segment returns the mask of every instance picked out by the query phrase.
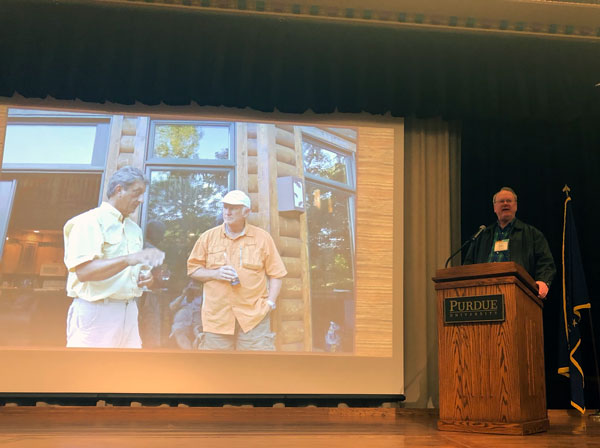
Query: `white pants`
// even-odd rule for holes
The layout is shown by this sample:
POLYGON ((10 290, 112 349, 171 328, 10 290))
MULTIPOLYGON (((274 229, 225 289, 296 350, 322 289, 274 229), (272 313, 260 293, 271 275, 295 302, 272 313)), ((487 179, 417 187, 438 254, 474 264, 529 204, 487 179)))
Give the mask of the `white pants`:
POLYGON ((108 299, 91 302, 75 297, 68 311, 67 322, 67 347, 121 348, 141 348, 141 341, 138 328, 138 309, 135 299, 124 301, 108 299))

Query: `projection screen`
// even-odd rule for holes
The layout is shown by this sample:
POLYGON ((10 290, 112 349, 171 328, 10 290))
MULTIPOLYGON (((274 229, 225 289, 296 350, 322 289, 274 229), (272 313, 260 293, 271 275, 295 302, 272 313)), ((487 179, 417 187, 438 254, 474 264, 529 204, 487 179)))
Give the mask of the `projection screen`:
POLYGON ((403 120, 338 113, 330 116, 262 114, 221 109, 99 105, 66 102, 13 100, 0 106, 0 155, 2 159, 1 180, 17 183, 0 266, 0 340, 2 393, 255 394, 403 394, 403 120), (105 202, 108 182, 114 172, 127 164, 141 169, 148 181, 143 203, 130 217, 139 224, 146 237, 157 223, 164 232, 153 244, 166 253, 164 265, 155 269, 153 289, 137 298, 142 349, 94 348, 66 348, 66 322, 72 298, 67 296, 63 225, 70 219, 105 202), (244 190, 252 200, 248 222, 269 232, 287 269, 275 310, 269 313, 276 351, 212 351, 200 349, 205 309, 204 284, 190 281, 185 267, 189 254, 200 234, 223 223, 221 197, 232 189, 244 190))

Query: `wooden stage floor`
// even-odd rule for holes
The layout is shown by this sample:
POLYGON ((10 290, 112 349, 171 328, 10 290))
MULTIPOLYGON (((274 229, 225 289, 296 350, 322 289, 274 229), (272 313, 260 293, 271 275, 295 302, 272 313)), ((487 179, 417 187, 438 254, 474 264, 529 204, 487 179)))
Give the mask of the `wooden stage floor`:
POLYGON ((449 448, 540 447, 565 448, 600 447, 600 424, 571 411, 549 410, 550 430, 546 433, 524 436, 488 435, 437 431, 436 426, 437 415, 430 410, 417 410, 386 408, 257 408, 234 407, 212 408, 156 407, 64 407, 54 406, 32 407, 23 406, 13 407, 0 407, 0 447, 30 448, 53 447, 69 448, 168 447, 196 448, 213 447, 277 448, 298 447, 318 448, 387 447, 442 447, 449 448))

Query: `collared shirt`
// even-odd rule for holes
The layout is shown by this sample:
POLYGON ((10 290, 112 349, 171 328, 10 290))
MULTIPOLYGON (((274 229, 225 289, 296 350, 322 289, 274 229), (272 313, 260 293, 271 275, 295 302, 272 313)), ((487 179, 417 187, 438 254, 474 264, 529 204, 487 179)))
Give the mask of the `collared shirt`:
POLYGON ((217 280, 211 280, 204 283, 202 317, 203 331, 221 334, 234 334, 236 318, 244 333, 255 327, 271 309, 266 302, 267 294, 267 277, 282 278, 287 272, 273 240, 269 233, 255 226, 247 224, 243 233, 233 238, 227 235, 224 224, 207 231, 200 236, 189 257, 187 265, 189 276, 199 268, 216 269, 225 265, 231 265, 236 269, 241 284, 234 287, 228 282, 217 280))
POLYGON ((510 243, 509 241, 515 220, 514 219, 502 229, 498 223, 498 225, 495 230, 493 239, 492 243, 492 247, 488 258, 488 262, 505 262, 511 260, 510 255, 510 243), (495 251, 496 243, 499 241, 503 241, 508 240, 508 246, 506 250, 500 251, 495 251))
POLYGON ((139 226, 129 218, 124 218, 120 212, 109 203, 104 202, 98 207, 83 213, 69 220, 64 226, 65 264, 69 272, 67 282, 67 295, 71 297, 77 297, 91 302, 108 298, 119 300, 125 300, 141 296, 142 292, 137 283, 140 266, 130 266, 106 280, 81 282, 75 272, 76 267, 83 263, 97 259, 109 259, 140 251, 143 245, 142 232, 139 226))

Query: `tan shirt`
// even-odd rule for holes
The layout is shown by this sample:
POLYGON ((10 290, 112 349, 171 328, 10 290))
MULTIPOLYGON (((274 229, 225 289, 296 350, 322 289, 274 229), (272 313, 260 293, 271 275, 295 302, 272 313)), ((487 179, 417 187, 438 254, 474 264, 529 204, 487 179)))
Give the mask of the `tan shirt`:
POLYGON ((244 233, 233 239, 226 234, 224 225, 218 226, 203 233, 196 243, 188 259, 188 276, 199 268, 216 269, 224 265, 232 265, 238 273, 240 285, 233 288, 228 281, 211 280, 204 283, 203 296, 202 322, 204 331, 221 334, 234 334, 236 318, 244 332, 251 330, 271 311, 266 301, 267 294, 267 277, 281 278, 288 274, 272 238, 266 231, 250 224, 246 224, 244 233))
POLYGON ((64 226, 65 264, 69 272, 67 282, 67 296, 76 297, 89 301, 95 301, 107 298, 125 300, 141 296, 142 292, 137 283, 140 266, 129 266, 119 273, 105 280, 81 282, 75 273, 76 267, 88 261, 96 259, 108 259, 140 251, 143 244, 141 228, 129 218, 124 218, 119 211, 107 202, 103 202, 99 207, 83 213, 69 220, 64 226))

